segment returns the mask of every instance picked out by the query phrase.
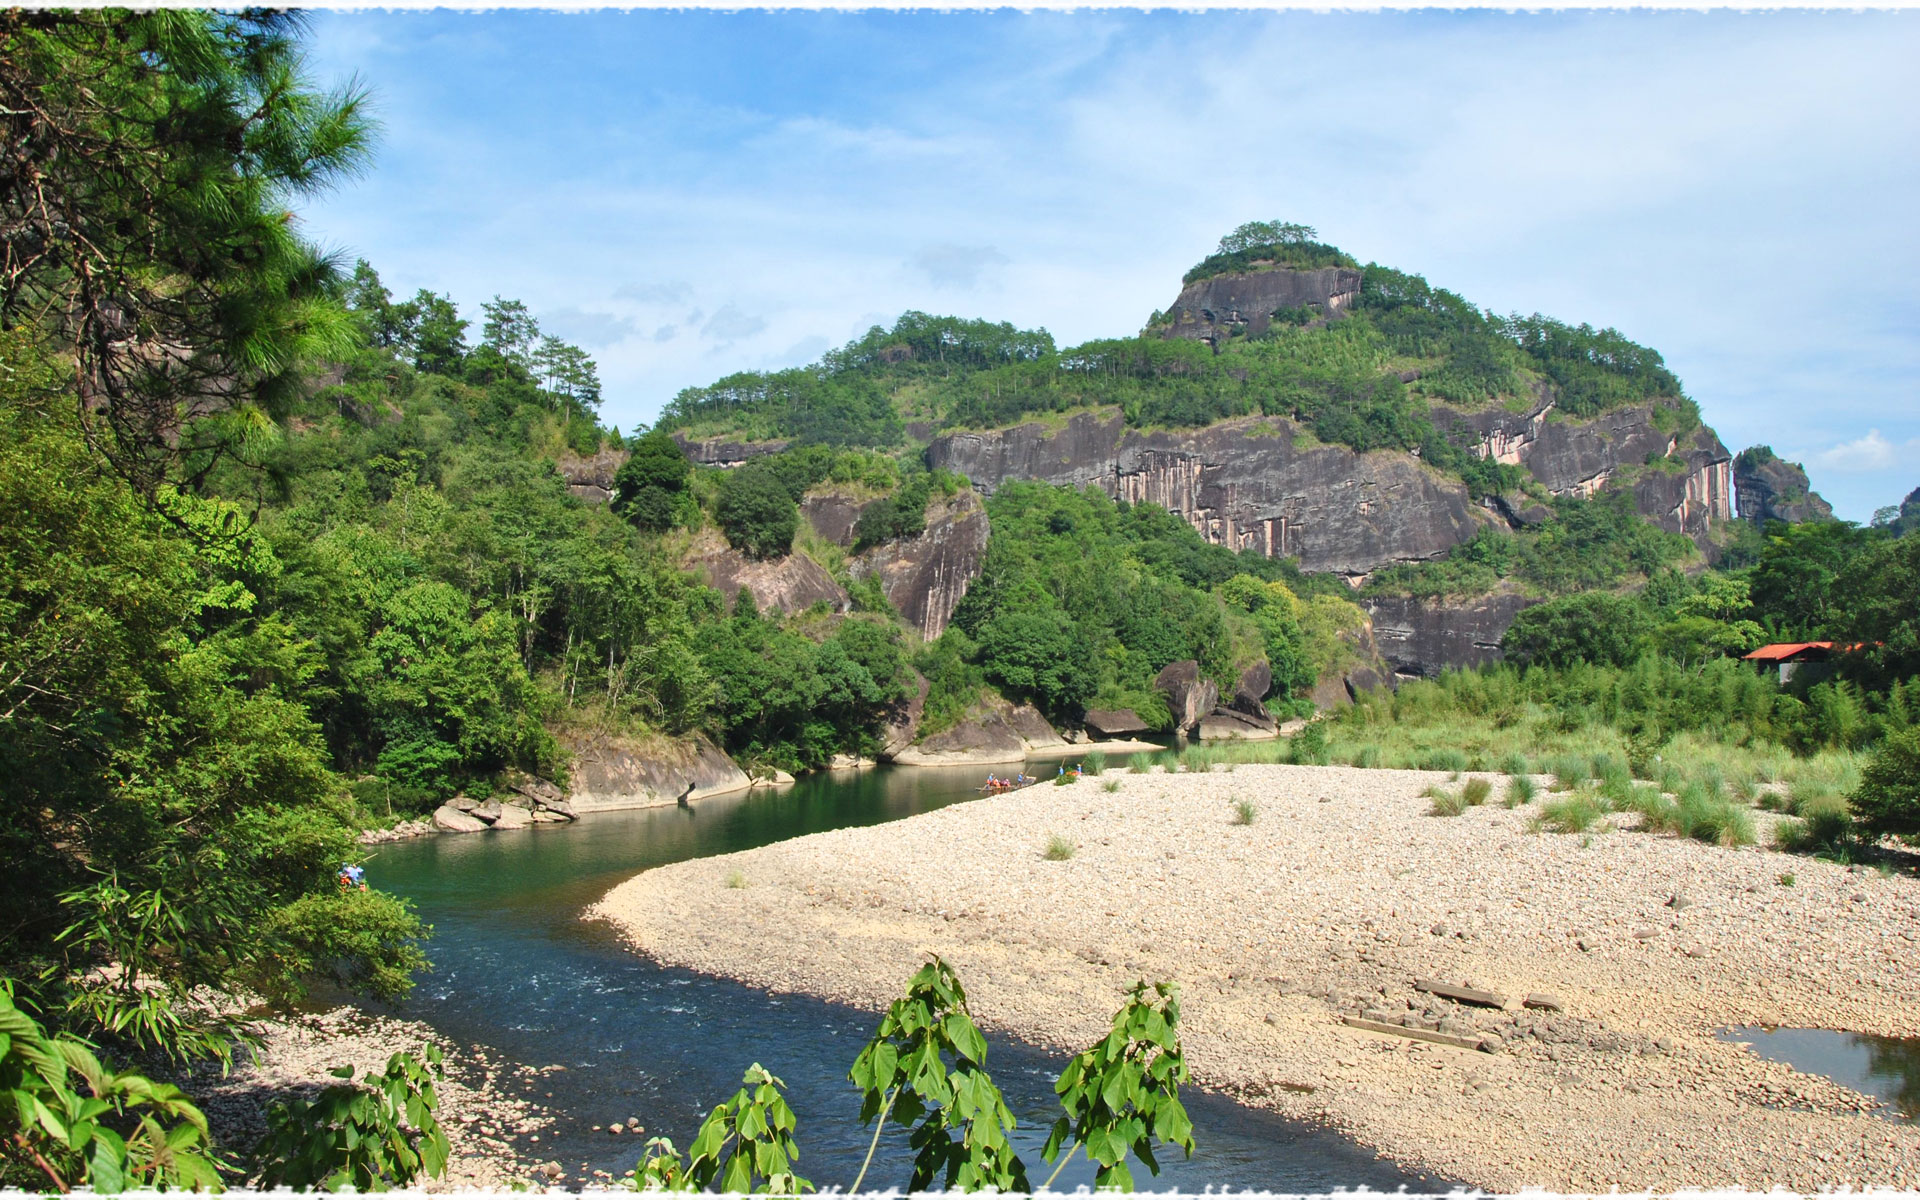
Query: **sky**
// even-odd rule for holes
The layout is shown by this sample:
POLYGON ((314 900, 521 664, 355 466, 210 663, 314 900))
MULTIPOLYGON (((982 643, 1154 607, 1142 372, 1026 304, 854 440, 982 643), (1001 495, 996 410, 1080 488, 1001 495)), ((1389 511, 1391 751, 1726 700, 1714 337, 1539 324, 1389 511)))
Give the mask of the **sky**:
POLYGON ((1421 274, 1484 307, 1612 327, 1661 351, 1731 450, 1762 442, 1801 463, 1841 517, 1864 522, 1920 482, 1920 13, 1072 12, 652 12, 325 12, 314 15, 310 68, 323 83, 365 85, 383 133, 362 177, 302 207, 306 232, 327 247, 370 260, 397 296, 447 292, 475 322, 491 296, 523 299, 547 330, 586 347, 605 381, 604 419, 628 429, 651 420, 676 392, 736 371, 801 365, 910 309, 1047 327, 1062 344, 1133 333, 1178 295, 1180 276, 1244 220, 1296 220, 1359 258, 1421 274))

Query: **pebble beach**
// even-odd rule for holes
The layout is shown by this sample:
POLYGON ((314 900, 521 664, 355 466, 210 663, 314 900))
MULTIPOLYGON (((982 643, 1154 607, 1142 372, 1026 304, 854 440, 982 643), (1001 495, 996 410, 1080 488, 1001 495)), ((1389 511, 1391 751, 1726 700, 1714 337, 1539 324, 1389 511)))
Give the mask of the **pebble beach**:
MULTIPOLYGON (((1586 835, 1533 832, 1538 803, 1507 809, 1495 803, 1439 818, 1421 791, 1449 777, 1429 772, 1245 764, 1208 773, 1117 773, 970 802, 889 824, 836 831, 648 871, 616 887, 586 915, 611 921, 635 950, 671 964, 880 1011, 931 952, 954 964, 984 1029, 1067 1051, 1095 1041, 1135 979, 1174 979, 1183 986, 1183 1037, 1196 1084, 1291 1117, 1325 1122, 1400 1164, 1493 1190, 1920 1187, 1920 1126, 1891 1119, 1875 1100, 1716 1036, 1732 1026, 1789 1026, 1920 1036, 1920 879, 1755 847, 1729 848, 1636 831, 1629 815, 1586 835), (1048 859, 1054 840, 1072 845, 1071 857, 1048 859)), ((1763 844, 1773 817, 1755 813, 1763 844)))

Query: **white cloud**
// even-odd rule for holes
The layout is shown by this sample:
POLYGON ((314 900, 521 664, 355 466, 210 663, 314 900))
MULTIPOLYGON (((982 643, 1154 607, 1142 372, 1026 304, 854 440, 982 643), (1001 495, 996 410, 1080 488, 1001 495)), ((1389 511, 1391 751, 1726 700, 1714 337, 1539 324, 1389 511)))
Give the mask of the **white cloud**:
POLYGON ((682 280, 649 284, 624 284, 614 289, 612 294, 615 298, 632 300, 642 304, 669 307, 684 304, 693 297, 692 286, 682 280))
POLYGON ((994 246, 971 246, 943 243, 925 246, 911 259, 911 265, 936 286, 970 290, 981 282, 982 275, 1011 261, 994 246))
POLYGON ((717 349, 724 349, 755 337, 765 330, 768 324, 764 318, 746 313, 733 303, 727 303, 713 313, 700 328, 701 336, 718 344, 717 349))
POLYGON ((1810 463, 1834 472, 1850 474, 1874 473, 1904 468, 1920 478, 1920 436, 1896 443, 1885 438, 1878 428, 1872 428, 1862 437, 1840 443, 1810 456, 1810 463))
POLYGON ((587 348, 602 349, 616 345, 635 333, 638 327, 634 318, 564 306, 542 314, 539 318, 544 329, 587 348))

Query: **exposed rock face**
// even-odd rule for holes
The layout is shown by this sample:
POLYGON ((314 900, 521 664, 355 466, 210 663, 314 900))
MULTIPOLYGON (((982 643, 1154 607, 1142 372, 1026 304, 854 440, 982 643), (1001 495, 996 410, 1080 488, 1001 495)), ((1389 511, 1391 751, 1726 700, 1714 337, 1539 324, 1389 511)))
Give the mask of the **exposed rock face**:
POLYGON ((1248 740, 1265 740, 1277 736, 1278 726, 1269 715, 1255 716, 1231 709, 1216 709, 1201 717, 1196 728, 1197 736, 1203 740, 1235 739, 1248 740))
POLYGON ((928 641, 939 637, 967 589, 980 572, 990 533, 986 511, 977 493, 965 489, 949 501, 935 500, 928 508, 925 532, 918 536, 875 546, 850 564, 850 571, 857 577, 877 575, 889 601, 908 624, 919 629, 928 641))
POLYGON ((479 832, 489 828, 488 823, 448 805, 444 805, 435 810, 432 818, 435 827, 442 831, 461 833, 479 832))
POLYGON ((836 490, 805 495, 800 504, 801 516, 823 540, 845 547, 851 547, 855 539, 855 526, 861 513, 873 501, 863 500, 836 490))
POLYGON ((908 700, 889 711, 883 724, 880 736, 879 759, 891 761, 897 755, 911 746, 917 737, 926 699, 930 689, 929 681, 914 670, 913 675, 915 690, 908 700))
POLYGON ((1518 613, 1538 601, 1510 593, 1498 593, 1466 601, 1427 600, 1378 596, 1364 602, 1373 620, 1373 636, 1382 656, 1399 675, 1436 676, 1444 669, 1475 667, 1501 659, 1500 640, 1518 613))
POLYGON ((1147 726, 1132 709, 1088 710, 1083 717, 1086 729, 1100 738, 1121 738, 1150 731, 1147 726))
POLYGON ((753 595, 756 606, 763 612, 798 613, 824 600, 835 612, 846 612, 851 606, 846 592, 823 568, 803 554, 793 554, 777 559, 758 562, 730 548, 710 550, 689 564, 730 604, 743 586, 753 595))
POLYGON ((1036 709, 1026 705, 1013 706, 997 701, 981 706, 956 726, 928 737, 892 756, 896 764, 930 766, 1015 763, 1023 761, 1030 750, 1067 744, 1036 709))
POLYGON ((1275 268, 1247 273, 1224 274, 1186 285, 1167 313, 1172 323, 1165 336, 1194 338, 1214 344, 1239 332, 1252 337, 1266 332, 1276 309, 1315 308, 1320 316, 1333 317, 1347 308, 1358 298, 1362 272, 1347 268, 1304 270, 1275 268))
POLYGON ((569 450, 562 453, 555 463, 555 467, 566 481, 572 494, 589 503, 607 503, 613 495, 614 476, 630 455, 626 450, 604 446, 592 457, 582 457, 569 450))
POLYGON ((737 466, 754 458, 775 454, 785 450, 791 443, 786 440, 753 441, 724 438, 714 438, 697 441, 688 439, 683 433, 677 432, 670 435, 692 462, 702 465, 729 467, 737 466))
POLYGON ((1270 664, 1262 659, 1241 673, 1237 682, 1234 694, 1228 706, 1234 710, 1263 718, 1267 716, 1264 700, 1272 688, 1272 675, 1270 664))
POLYGON ((1427 469, 1409 454, 1381 451, 1360 454, 1342 446, 1294 447, 1294 424, 1281 418, 1240 418, 1189 432, 1128 430, 1119 411, 1110 409, 1073 414, 1061 429, 1037 422, 994 431, 951 433, 934 440, 928 454, 933 465, 963 473, 988 494, 1008 480, 1029 479, 1076 488, 1095 483, 1117 498, 1158 504, 1180 515, 1212 542, 1280 557, 1298 556, 1303 569, 1362 575, 1385 563, 1435 558, 1494 519, 1471 502, 1465 484, 1427 469))
MULTIPOLYGON (((1518 413, 1500 409, 1465 414, 1441 405, 1431 411, 1441 429, 1465 431, 1478 439, 1477 451, 1484 457, 1523 467, 1556 496, 1591 497, 1628 467, 1644 467, 1652 459, 1670 459, 1684 468, 1674 471, 1656 469, 1637 472, 1633 487, 1637 508, 1668 530, 1700 538, 1712 521, 1732 519, 1730 455, 1711 431, 1703 427, 1679 438, 1660 431, 1653 421, 1654 407, 1644 404, 1617 409, 1588 420, 1576 421, 1559 417, 1545 392, 1527 411, 1518 413)), ((1546 516, 1521 502, 1509 501, 1503 515, 1513 524, 1537 523, 1546 516)))
POLYGON ((647 744, 633 744, 617 739, 593 739, 571 743, 568 747, 573 755, 571 807, 582 812, 672 804, 685 793, 689 800, 748 788, 751 781, 723 752, 699 735, 675 741, 663 739, 647 744))
POLYGON ((1194 730, 1204 716, 1215 708, 1218 700, 1218 687, 1213 681, 1201 676, 1196 660, 1182 660, 1168 665, 1155 677, 1154 686, 1166 696, 1176 730, 1194 730))
POLYGON ((1741 452, 1735 461, 1734 478, 1739 518, 1758 524, 1773 520, 1795 523, 1831 519, 1832 507, 1809 488, 1808 478, 1801 464, 1780 460, 1766 447, 1753 447, 1741 452))

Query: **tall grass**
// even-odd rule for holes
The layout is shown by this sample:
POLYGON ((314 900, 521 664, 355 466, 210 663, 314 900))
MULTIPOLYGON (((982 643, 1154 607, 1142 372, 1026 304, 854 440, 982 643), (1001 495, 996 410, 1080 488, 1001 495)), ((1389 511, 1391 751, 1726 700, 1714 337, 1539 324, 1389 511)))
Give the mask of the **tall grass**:
POLYGON ((1092 776, 1098 776, 1103 773, 1107 765, 1107 757, 1103 752, 1093 751, 1086 756, 1082 765, 1085 773, 1092 776))
POLYGON ((1531 802, 1536 796, 1536 786, 1531 776, 1523 773, 1509 776, 1503 802, 1506 808, 1514 808, 1531 802))
POLYGON ((1492 788, 1491 781, 1483 777, 1476 777, 1466 781, 1461 790, 1461 798, 1464 805, 1474 807, 1484 804, 1490 796, 1492 788))
POLYGON ((1129 758, 1129 769, 1132 774, 1146 774, 1152 772, 1154 763, 1151 756, 1145 753, 1136 753, 1129 758))

